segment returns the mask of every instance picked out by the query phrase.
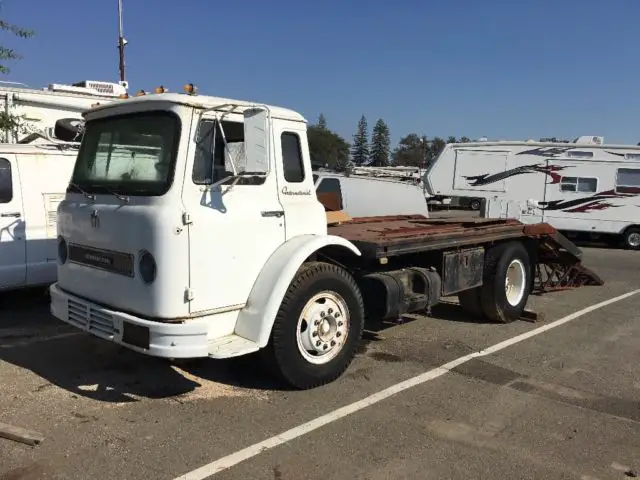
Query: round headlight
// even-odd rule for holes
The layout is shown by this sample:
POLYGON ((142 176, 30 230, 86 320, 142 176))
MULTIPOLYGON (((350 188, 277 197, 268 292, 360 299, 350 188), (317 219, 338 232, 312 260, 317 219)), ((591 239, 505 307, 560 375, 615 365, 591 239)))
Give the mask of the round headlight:
POLYGON ((58 236, 58 257, 61 264, 67 263, 66 262, 68 257, 68 249, 67 244, 64 238, 60 236, 59 238, 58 236))
POLYGON ((141 277, 144 283, 148 284, 152 283, 155 279, 157 271, 156 263, 154 258, 149 252, 142 250, 139 255, 139 269, 141 277))

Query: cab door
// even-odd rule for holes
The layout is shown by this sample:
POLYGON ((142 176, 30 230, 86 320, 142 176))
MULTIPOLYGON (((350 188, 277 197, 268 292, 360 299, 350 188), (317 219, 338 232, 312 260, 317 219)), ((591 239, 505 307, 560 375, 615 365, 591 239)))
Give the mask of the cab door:
POLYGON ((6 155, 0 158, 0 289, 19 287, 26 285, 26 244, 25 223, 21 184, 15 155, 6 155))
POLYGON ((232 155, 238 163, 242 163, 242 156, 255 154, 254 146, 267 143, 264 153, 268 160, 270 128, 249 128, 252 138, 245 139, 245 127, 242 115, 233 116, 229 115, 222 120, 207 118, 200 120, 194 127, 194 140, 190 145, 191 162, 186 162, 188 166, 184 180, 183 193, 184 206, 189 215, 190 277, 191 300, 189 309, 192 313, 220 309, 238 309, 244 306, 258 274, 272 253, 285 241, 284 210, 279 200, 275 171, 271 170, 267 176, 247 177, 231 180, 219 186, 211 187, 215 183, 233 174, 228 153, 224 147, 221 125, 232 155))

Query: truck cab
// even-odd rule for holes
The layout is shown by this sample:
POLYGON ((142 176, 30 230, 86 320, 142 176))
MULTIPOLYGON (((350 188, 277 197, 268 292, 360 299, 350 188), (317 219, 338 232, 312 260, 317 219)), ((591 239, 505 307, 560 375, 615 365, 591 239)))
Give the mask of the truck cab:
MULTIPOLYGON (((85 115, 85 131, 66 196, 58 208, 58 281, 51 288, 51 311, 56 317, 103 338, 119 342, 135 350, 161 357, 231 356, 266 345, 268 331, 256 324, 246 325, 242 336, 238 336, 240 312, 252 316, 251 294, 274 286, 272 277, 262 286, 260 276, 273 274, 264 268, 284 244, 321 237, 320 244, 333 242, 327 235, 326 212, 316 197, 306 135, 306 121, 299 113, 286 109, 213 97, 167 93, 137 97, 94 108, 85 115), (219 354, 217 339, 228 349, 219 354)), ((274 269, 275 279, 282 264, 274 269)))

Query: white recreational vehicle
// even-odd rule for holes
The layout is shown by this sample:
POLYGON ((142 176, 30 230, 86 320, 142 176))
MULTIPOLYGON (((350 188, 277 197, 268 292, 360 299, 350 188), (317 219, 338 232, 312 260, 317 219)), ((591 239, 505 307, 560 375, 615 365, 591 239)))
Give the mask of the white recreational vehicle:
POLYGON ((590 137, 577 138, 573 143, 549 143, 526 141, 479 142, 448 145, 425 173, 425 184, 428 194, 435 195, 481 197, 485 199, 484 216, 491 218, 512 217, 527 223, 545 222, 571 235, 588 233, 592 236, 603 235, 607 240, 620 241, 629 249, 640 249, 640 147, 629 145, 605 145, 602 137, 590 137))
MULTIPOLYGON (((73 133, 75 127, 74 123, 82 119, 82 113, 98 103, 103 104, 118 100, 127 94, 125 86, 117 83, 86 80, 69 85, 52 83, 47 87, 41 89, 31 88, 23 84, 14 82, 0 82, 0 115, 11 115, 18 118, 16 128, 11 131, 0 132, 0 143, 31 143, 42 138, 38 133, 44 133, 48 130, 55 128, 55 124, 59 121, 58 137, 63 136, 65 128, 73 133)), ((72 138, 62 138, 67 141, 72 138)))

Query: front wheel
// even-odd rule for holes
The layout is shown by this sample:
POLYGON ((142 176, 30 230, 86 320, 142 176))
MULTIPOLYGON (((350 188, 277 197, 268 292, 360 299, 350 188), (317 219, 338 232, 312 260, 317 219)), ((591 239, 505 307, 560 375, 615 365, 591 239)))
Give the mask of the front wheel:
POLYGON ((313 262, 304 265, 299 271, 287 290, 275 320, 270 340, 264 351, 274 372, 291 386, 300 389, 310 389, 330 382, 338 378, 348 367, 353 359, 362 336, 364 325, 364 310, 361 294, 352 276, 345 270, 335 265, 321 262, 313 262))
POLYGON ((521 242, 514 241, 495 246, 488 251, 485 260, 484 277, 480 297, 483 312, 488 319, 501 323, 509 323, 521 317, 527 303, 532 284, 532 270, 529 255, 525 247, 521 242))

